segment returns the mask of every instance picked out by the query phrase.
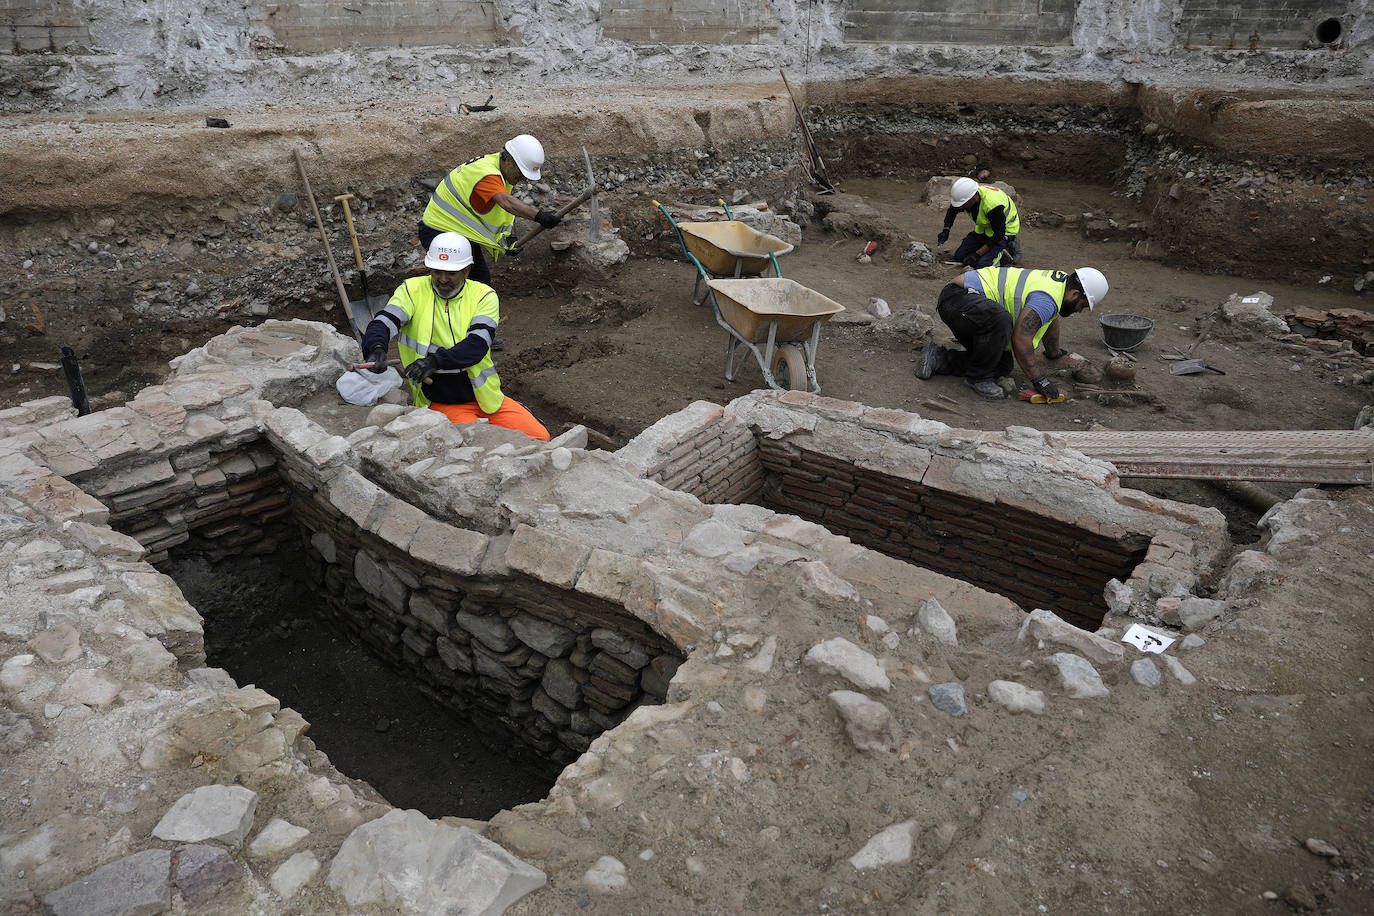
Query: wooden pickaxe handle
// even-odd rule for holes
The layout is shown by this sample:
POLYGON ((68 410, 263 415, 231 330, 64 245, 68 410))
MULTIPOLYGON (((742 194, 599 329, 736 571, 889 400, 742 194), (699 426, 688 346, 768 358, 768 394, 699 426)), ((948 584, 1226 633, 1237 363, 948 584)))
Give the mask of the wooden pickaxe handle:
MULTIPOLYGON (((560 220, 572 210, 589 200, 598 190, 597 185, 593 184, 575 199, 557 211, 557 215, 560 220)), ((536 225, 534 229, 524 237, 512 242, 510 248, 521 248, 544 230, 543 226, 536 225)))

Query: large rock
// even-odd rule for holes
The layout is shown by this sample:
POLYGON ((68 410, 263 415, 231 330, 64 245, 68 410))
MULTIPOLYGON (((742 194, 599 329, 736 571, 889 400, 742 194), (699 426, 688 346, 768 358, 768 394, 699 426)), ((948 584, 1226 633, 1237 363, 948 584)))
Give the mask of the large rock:
POLYGON ((841 637, 837 637, 815 645, 808 651, 804 659, 804 664, 824 674, 834 674, 842 677, 864 690, 878 690, 887 693, 891 688, 891 682, 880 664, 874 656, 841 637))
POLYGON ((499 846, 466 828, 454 828, 434 823, 416 810, 392 810, 384 816, 354 829, 345 840, 331 866, 327 883, 353 907, 383 904, 411 914, 448 914, 460 912, 467 916, 498 916, 510 905, 547 882, 543 872, 519 860, 499 846))
POLYGON ((847 734, 856 748, 861 751, 890 751, 895 749, 900 739, 899 727, 889 709, 883 704, 873 700, 858 692, 841 690, 830 692, 829 698, 845 724, 847 734))
POLYGON ((508 620, 508 624, 521 642, 538 652, 551 658, 558 658, 566 654, 576 641, 577 634, 564 626, 524 613, 519 613, 508 620))
POLYGON ((154 837, 171 842, 194 843, 214 841, 235 849, 251 829, 257 802, 257 793, 242 786, 209 785, 201 787, 181 797, 163 817, 152 832, 154 837))
POLYGON ((1047 610, 1036 609, 1027 616, 1017 637, 1018 642, 1023 641, 1028 635, 1034 639, 1069 646, 1095 662, 1102 663, 1121 662, 1124 657, 1124 648, 1121 643, 1101 637, 1068 623, 1047 610))
POLYGON ((1034 690, 1016 682, 1001 680, 994 680, 989 683, 987 690, 989 697, 1013 713, 1028 712, 1041 715, 1045 709, 1045 698, 1042 691, 1034 690))
POLYGON ((1058 669, 1061 685, 1070 696, 1076 698, 1086 698, 1104 697, 1110 694, 1096 670, 1085 658, 1069 653, 1057 653, 1047 658, 1047 663, 1058 669))
POLYGON ((930 635, 940 644, 952 647, 957 645, 957 627, 954 620, 936 598, 930 598, 924 602, 918 613, 918 622, 922 630, 930 635))
POLYGON ((891 864, 898 864, 908 861, 911 856, 916 823, 913 819, 890 826, 874 836, 849 860, 854 869, 867 870, 891 864))
POLYGON ((222 887, 238 879, 243 871, 226 850, 220 847, 201 845, 183 845, 176 850, 177 856, 174 881, 179 891, 188 901, 195 902, 211 896, 222 887))
POLYGON ((170 880, 172 855, 169 850, 153 849, 131 855, 106 865, 80 880, 54 891, 43 898, 44 912, 53 916, 141 916, 165 912, 172 905, 170 880))
POLYGON ((1274 301, 1273 297, 1263 291, 1246 294, 1233 294, 1216 310, 1222 326, 1234 336, 1284 336, 1290 333, 1289 325, 1271 311, 1274 301))

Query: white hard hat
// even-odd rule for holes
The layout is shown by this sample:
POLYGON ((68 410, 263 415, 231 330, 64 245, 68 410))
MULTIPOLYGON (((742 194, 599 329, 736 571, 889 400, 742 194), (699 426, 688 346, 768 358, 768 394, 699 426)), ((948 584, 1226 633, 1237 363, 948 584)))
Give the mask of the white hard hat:
POLYGON ((541 177, 541 170, 545 160, 544 150, 540 142, 533 135, 523 134, 515 137, 506 143, 504 148, 512 157, 523 175, 531 181, 538 181, 541 177))
POLYGON ((1085 293, 1090 310, 1105 297, 1109 288, 1105 277, 1098 269, 1087 267, 1075 270, 1079 284, 1085 293))
POLYGON ((979 191, 979 184, 972 178, 959 178, 953 184, 951 190, 951 205, 955 207, 961 207, 969 201, 979 191))
POLYGON ((448 271, 457 271, 472 265, 473 259, 471 244, 467 238, 455 232, 445 232, 436 236, 430 245, 424 262, 426 267, 448 271))

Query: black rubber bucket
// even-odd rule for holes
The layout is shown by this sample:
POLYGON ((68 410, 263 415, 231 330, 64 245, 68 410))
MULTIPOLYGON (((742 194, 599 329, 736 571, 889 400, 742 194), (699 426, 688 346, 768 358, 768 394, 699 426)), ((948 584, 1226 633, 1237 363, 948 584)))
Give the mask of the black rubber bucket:
POLYGON ((1143 343, 1153 329, 1154 321, 1142 316, 1123 314, 1103 315, 1100 319, 1104 344, 1112 350, 1124 352, 1134 351, 1143 343))

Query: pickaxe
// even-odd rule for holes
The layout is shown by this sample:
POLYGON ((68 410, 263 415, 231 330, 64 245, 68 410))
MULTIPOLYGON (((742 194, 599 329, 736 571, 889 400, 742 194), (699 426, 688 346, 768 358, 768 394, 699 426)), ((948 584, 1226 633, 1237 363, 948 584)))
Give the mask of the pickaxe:
MULTIPOLYGON (((588 200, 592 201, 592 216, 591 241, 595 242, 599 241, 599 215, 597 203, 597 196, 598 188, 592 172, 590 159, 584 146, 583 151, 587 169, 589 186, 580 195, 557 211, 557 215, 560 220, 577 207, 588 200)), ((510 248, 522 248, 530 241, 544 230, 544 226, 537 226, 522 238, 510 242, 510 248)))

